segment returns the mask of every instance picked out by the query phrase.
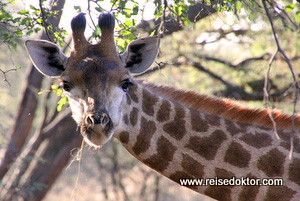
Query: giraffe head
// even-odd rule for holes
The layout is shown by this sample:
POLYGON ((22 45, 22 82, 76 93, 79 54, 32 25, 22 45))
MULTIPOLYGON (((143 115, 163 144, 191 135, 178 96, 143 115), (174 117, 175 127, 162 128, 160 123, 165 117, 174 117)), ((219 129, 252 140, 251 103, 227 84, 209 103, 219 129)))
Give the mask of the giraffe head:
POLYGON ((131 74, 140 74, 147 70, 153 63, 158 53, 158 41, 157 37, 150 37, 138 39, 129 44, 125 52, 119 55, 116 50, 114 39, 114 34, 115 18, 109 13, 100 14, 98 23, 102 33, 97 44, 90 44, 86 39, 84 35, 86 24, 85 16, 82 13, 73 18, 71 24, 74 47, 70 57, 66 57, 56 45, 47 41, 41 40, 30 40, 26 41, 26 46, 31 59, 36 68, 44 75, 52 77, 60 77, 62 90, 68 98, 74 119, 81 128, 81 132, 86 142, 94 146, 98 146, 103 144, 111 138, 120 121, 122 110, 121 105, 130 89, 134 83, 131 74))

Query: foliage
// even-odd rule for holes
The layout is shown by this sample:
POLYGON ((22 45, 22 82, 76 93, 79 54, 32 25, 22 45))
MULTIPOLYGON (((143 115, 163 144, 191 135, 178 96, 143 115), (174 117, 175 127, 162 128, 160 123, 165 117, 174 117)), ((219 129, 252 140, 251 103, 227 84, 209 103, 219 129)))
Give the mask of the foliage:
MULTIPOLYGON (((234 0, 224 1, 200 1, 212 6, 219 11, 218 16, 209 17, 209 20, 202 20, 196 23, 189 21, 187 17, 189 6, 199 2, 190 0, 176 0, 169 1, 152 0, 156 8, 153 12, 154 19, 161 19, 165 16, 172 16, 175 21, 187 28, 183 31, 174 33, 170 36, 165 36, 161 41, 160 62, 172 64, 154 73, 143 76, 148 81, 160 84, 166 84, 210 94, 225 96, 241 97, 237 91, 232 91, 222 82, 198 70, 193 66, 193 62, 201 63, 205 68, 229 83, 251 94, 260 95, 262 90, 261 80, 265 73, 269 57, 264 57, 260 60, 243 65, 235 65, 240 60, 245 60, 250 57, 258 57, 264 54, 270 55, 276 48, 270 27, 259 2, 253 1, 238 1, 234 0), (207 59, 206 56, 215 57, 225 61, 223 63, 207 59)), ((1 40, 12 47, 16 47, 18 39, 45 30, 56 32, 56 40, 61 46, 67 32, 60 30, 52 30, 51 26, 44 27, 48 17, 56 15, 43 6, 44 18, 40 9, 32 6, 27 10, 20 10, 15 13, 10 12, 9 7, 15 0, 0 1, 0 12, 1 40)), ((101 149, 101 160, 97 159, 98 167, 93 160, 81 163, 84 171, 84 165, 90 165, 95 172, 89 171, 84 172, 94 173, 87 177, 101 182, 107 178, 111 177, 106 186, 102 183, 101 188, 107 188, 110 195, 116 192, 111 186, 117 186, 117 189, 121 189, 121 183, 126 183, 124 192, 130 188, 136 192, 144 186, 145 180, 137 175, 143 174, 146 179, 149 170, 136 170, 131 163, 129 156, 123 154, 126 150, 119 150, 119 156, 116 160, 115 153, 111 153, 111 146, 106 149, 101 149), (121 171, 117 173, 112 171, 117 167, 121 171), (128 182, 127 175, 135 182, 128 182), (117 175, 117 184, 112 178, 117 175), (94 170, 99 167, 102 171, 99 175, 99 170, 94 170), (124 175, 122 180, 120 176, 124 175)), ((144 8, 138 1, 111 0, 109 9, 103 6, 103 1, 92 0, 87 2, 91 5, 86 11, 78 5, 73 8, 78 12, 85 12, 89 15, 97 15, 104 11, 111 11, 117 19, 116 36, 116 42, 120 51, 124 51, 124 49, 129 42, 141 36, 135 32, 144 8)), ((299 24, 299 4, 286 3, 282 6, 271 0, 267 3, 274 19, 274 25, 283 48, 290 57, 292 64, 297 67, 299 60, 299 51, 300 41, 297 32, 293 32, 299 24), (291 21, 286 17, 285 13, 289 14, 291 21)), ((290 73, 281 57, 276 57, 270 78, 273 82, 270 93, 281 91, 291 83, 290 73)), ((169 184, 160 183, 161 195, 174 196, 172 200, 180 199, 185 194, 178 190, 170 190, 169 184)), ((285 106, 284 110, 291 112, 291 90, 286 90, 284 94, 279 97, 280 101, 276 106, 285 106)), ((64 192, 66 188, 74 188, 74 182, 65 182, 57 191, 69 198, 69 194, 64 192)), ((90 188, 91 184, 84 176, 81 186, 87 189, 99 189, 94 186, 90 188)), ((94 25, 90 25, 94 30, 93 39, 98 39, 101 30, 94 25)), ((51 86, 56 95, 61 96, 62 92, 56 84, 51 86)), ((38 183, 29 190, 31 194, 36 189, 43 190, 44 186, 38 183)), ((67 101, 64 96, 57 104, 57 110, 61 110, 63 104, 67 101)), ((262 106, 262 102, 252 101, 251 105, 262 106)), ((153 195, 153 187, 149 183, 148 191, 153 195)), ((42 115, 38 114, 36 120, 39 124, 42 115)), ((12 104, 8 102, 3 104, 5 109, 12 104)), ((48 106, 54 104, 48 98, 47 100, 48 106)), ((44 126, 48 125, 53 122, 47 122, 44 126)), ((294 71, 300 73, 299 68, 294 71)), ((16 93, 12 89, 9 93, 16 93)), ((2 122, 8 123, 6 118, 2 122)))
MULTIPOLYGON (((0 2, 0 25, 5 26, 6 30, 2 33, 0 35, 1 40, 16 49, 16 40, 25 36, 30 36, 34 33, 38 33, 42 30, 54 32, 54 41, 63 46, 63 41, 68 32, 64 29, 53 30, 53 27, 46 22, 48 18, 57 14, 56 12, 52 12, 46 7, 41 6, 47 0, 41 0, 40 7, 36 7, 31 5, 29 10, 20 10, 16 13, 10 13, 9 6, 17 3, 17 0, 6 0, 0 2)), ((116 32, 116 45, 120 51, 124 51, 128 43, 139 37, 140 36, 134 34, 139 17, 143 12, 146 5, 134 0, 110 0, 110 8, 104 8, 103 6, 104 0, 88 0, 89 7, 87 12, 91 14, 91 7, 94 8, 93 13, 111 12, 113 13, 117 21, 118 25, 116 32), (89 5, 93 3, 93 7, 89 5)), ((155 8, 153 12, 155 19, 171 16, 174 20, 183 26, 186 26, 191 23, 188 18, 188 13, 189 7, 201 2, 196 0, 163 0, 154 0, 152 1, 146 1, 154 4, 155 8)), ((246 10, 249 19, 252 20, 252 12, 261 7, 257 1, 229 0, 213 1, 209 0, 205 0, 200 3, 211 6, 219 12, 232 12, 236 15, 240 14, 243 8, 246 10)), ((288 12, 292 14, 292 20, 299 24, 300 22, 300 15, 299 6, 294 3, 284 5, 280 5, 277 1, 270 1, 270 5, 279 16, 283 12, 288 12)), ((93 30, 94 28, 93 38, 99 38, 100 30, 93 21, 93 30)), ((78 13, 83 11, 81 7, 76 5, 74 8, 78 13)))
POLYGON ((56 95, 57 96, 61 97, 57 104, 58 104, 57 106, 57 110, 58 112, 62 110, 63 105, 67 103, 68 102, 68 98, 67 97, 63 95, 62 89, 60 89, 58 85, 51 85, 51 88, 56 95))
POLYGON ((55 12, 50 11, 50 9, 41 5, 46 1, 42 0, 39 9, 31 4, 29 10, 22 9, 15 13, 10 12, 10 7, 15 4, 17 4, 17 0, 5 0, 0 2, 0 26, 5 28, 1 34, 0 33, 0 38, 2 42, 7 44, 12 48, 16 49, 17 45, 17 40, 21 38, 30 36, 34 33, 38 33, 42 30, 51 31, 54 36, 53 40, 63 46, 63 41, 64 37, 68 34, 65 30, 61 28, 55 31, 51 24, 48 24, 47 21, 48 18, 56 15, 57 14, 56 10, 55 12))

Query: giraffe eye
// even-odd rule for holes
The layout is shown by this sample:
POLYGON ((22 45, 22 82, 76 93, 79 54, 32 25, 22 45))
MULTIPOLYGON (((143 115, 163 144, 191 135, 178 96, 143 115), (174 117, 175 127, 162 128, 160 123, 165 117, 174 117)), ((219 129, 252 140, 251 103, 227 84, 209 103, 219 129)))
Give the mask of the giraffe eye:
POLYGON ((71 88, 71 84, 69 82, 65 81, 63 81, 62 83, 61 81, 60 87, 65 91, 70 92, 71 88))
POLYGON ((124 92, 128 92, 130 86, 133 86, 133 83, 128 79, 126 79, 122 81, 121 86, 121 87, 124 92))

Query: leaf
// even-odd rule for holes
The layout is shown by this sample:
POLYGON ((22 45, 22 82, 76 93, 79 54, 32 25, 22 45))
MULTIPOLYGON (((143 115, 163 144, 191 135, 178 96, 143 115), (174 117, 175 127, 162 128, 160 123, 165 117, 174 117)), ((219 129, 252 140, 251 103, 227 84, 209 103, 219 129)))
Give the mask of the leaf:
POLYGON ((156 30, 155 30, 151 32, 150 35, 150 36, 154 36, 154 35, 156 32, 156 30))
POLYGON ((99 12, 100 13, 102 13, 104 10, 103 9, 99 7, 95 7, 95 10, 99 12))
POLYGON ((186 27, 189 23, 189 22, 188 18, 184 18, 186 17, 182 18, 184 24, 186 27))
POLYGON ((251 21, 253 21, 253 18, 251 14, 248 14, 248 19, 251 21))
POLYGON ((132 9, 132 15, 137 15, 139 10, 139 9, 138 5, 136 6, 132 9))
POLYGON ((36 33, 40 31, 42 29, 38 27, 39 28, 35 28, 34 30, 36 33))
POLYGON ((94 38, 100 37, 99 36, 101 32, 100 28, 98 26, 96 27, 95 28, 95 29, 92 35, 94 38))
POLYGON ((29 14, 29 11, 27 10, 22 10, 18 12, 18 14, 23 15, 29 14))
POLYGON ((63 90, 59 89, 58 85, 51 85, 51 88, 53 91, 57 96, 61 96, 62 95, 62 91, 63 90))
POLYGON ((17 43, 13 41, 10 41, 9 44, 15 51, 17 47, 17 43))
POLYGON ((124 23, 127 27, 129 27, 133 26, 133 24, 131 20, 127 18, 124 23))
POLYGON ((241 1, 237 1, 235 4, 235 8, 238 14, 239 12, 240 14, 242 6, 242 2, 241 1))
POLYGON ((8 40, 12 37, 8 34, 6 33, 2 35, 2 36, 4 40, 8 40))
MULTIPOLYGON (((79 13, 83 12, 82 11, 80 6, 74 6, 74 9, 79 13)), ((97 11, 97 8, 96 9, 97 11)))
POLYGON ((18 29, 17 28, 15 32, 16 36, 18 36, 19 37, 23 35, 23 34, 22 30, 18 29))
POLYGON ((290 4, 286 6, 285 6, 284 10, 285 8, 285 11, 289 12, 293 10, 295 8, 296 4, 290 4))
POLYGON ((116 40, 116 44, 118 48, 120 51, 121 52, 125 51, 125 49, 127 45, 127 43, 125 39, 117 38, 116 40))
POLYGON ((124 9, 126 5, 127 1, 125 1, 121 0, 119 3, 119 7, 122 9, 124 9))
POLYGON ((61 111, 62 108, 64 104, 66 104, 68 102, 68 98, 67 97, 63 97, 58 101, 57 110, 58 112, 61 111))
POLYGON ((35 10, 35 11, 38 10, 40 9, 38 9, 32 5, 30 5, 30 9, 35 10))
POLYGON ((32 35, 34 31, 33 30, 29 30, 26 34, 26 35, 31 36, 32 35))
POLYGON ((22 69, 21 68, 21 66, 17 65, 13 66, 18 70, 22 69))
POLYGON ((297 12, 295 16, 295 19, 297 23, 300 23, 300 12, 297 12))
POLYGON ((173 9, 175 9, 175 12, 178 16, 182 15, 182 7, 181 6, 177 6, 173 9))
POLYGON ((36 18, 36 22, 40 24, 42 24, 42 18, 38 18, 37 20, 36 18))

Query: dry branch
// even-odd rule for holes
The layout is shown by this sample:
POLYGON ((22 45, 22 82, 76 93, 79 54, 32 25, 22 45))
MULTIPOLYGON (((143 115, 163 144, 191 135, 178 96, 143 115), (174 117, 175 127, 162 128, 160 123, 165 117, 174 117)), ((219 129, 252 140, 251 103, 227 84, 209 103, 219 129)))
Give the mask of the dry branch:
MULTIPOLYGON (((289 59, 285 53, 282 49, 279 43, 279 42, 273 23, 272 19, 266 4, 266 0, 262 0, 262 3, 271 27, 274 38, 277 48, 276 52, 275 53, 269 63, 268 73, 269 73, 273 61, 277 54, 280 53, 283 57, 289 68, 292 76, 294 89, 294 101, 292 118, 291 122, 292 126, 292 131, 290 139, 290 152, 289 157, 291 160, 294 147, 294 136, 296 132, 295 129, 295 116, 297 112, 296 111, 296 106, 298 98, 298 94, 299 86, 296 77, 295 73, 289 59)), ((265 89, 266 103, 265 103, 268 107, 269 103, 268 96, 269 96, 268 91, 268 80, 266 80, 265 89)), ((274 1, 268 1, 269 5, 273 5, 274 1)), ((275 123, 274 119, 271 113, 270 117, 275 123)), ((267 74, 266 78, 270 77, 267 74)), ((276 126, 274 126, 275 128, 276 130, 276 126)))

